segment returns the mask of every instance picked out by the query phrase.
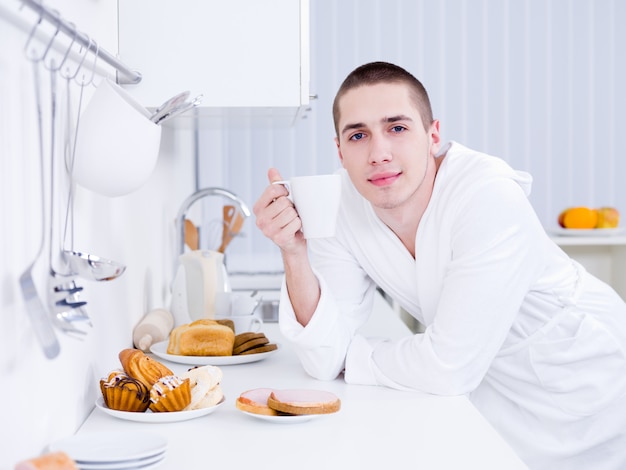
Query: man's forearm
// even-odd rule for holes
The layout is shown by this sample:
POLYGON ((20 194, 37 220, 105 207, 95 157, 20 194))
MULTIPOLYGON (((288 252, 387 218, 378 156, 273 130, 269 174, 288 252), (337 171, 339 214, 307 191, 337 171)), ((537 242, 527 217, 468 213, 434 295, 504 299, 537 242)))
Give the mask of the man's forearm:
POLYGON ((285 270, 286 285, 294 312, 299 323, 306 326, 315 312, 321 295, 319 283, 311 267, 305 247, 304 253, 297 255, 283 253, 283 259, 285 270))

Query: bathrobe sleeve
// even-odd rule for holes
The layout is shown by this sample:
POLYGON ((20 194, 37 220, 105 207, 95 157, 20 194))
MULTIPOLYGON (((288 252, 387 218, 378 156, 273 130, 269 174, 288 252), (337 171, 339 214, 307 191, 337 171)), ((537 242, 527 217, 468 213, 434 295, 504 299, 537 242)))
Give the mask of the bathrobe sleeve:
POLYGON ((294 348, 304 368, 311 376, 323 380, 333 380, 344 370, 347 351, 357 329, 365 323, 371 313, 376 286, 345 248, 335 240, 315 240, 310 246, 311 257, 321 290, 321 297, 313 316, 306 329, 297 322, 284 280, 279 305, 279 321, 281 332, 294 348))

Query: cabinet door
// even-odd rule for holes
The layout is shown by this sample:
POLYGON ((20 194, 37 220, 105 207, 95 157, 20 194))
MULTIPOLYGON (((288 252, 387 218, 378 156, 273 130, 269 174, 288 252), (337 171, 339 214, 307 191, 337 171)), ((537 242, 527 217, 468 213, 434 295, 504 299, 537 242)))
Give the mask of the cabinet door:
POLYGON ((119 0, 119 58, 142 74, 142 81, 137 85, 124 85, 145 107, 156 107, 168 98, 184 90, 190 90, 193 96, 203 94, 202 108, 227 108, 298 108, 309 103, 308 0, 119 0))

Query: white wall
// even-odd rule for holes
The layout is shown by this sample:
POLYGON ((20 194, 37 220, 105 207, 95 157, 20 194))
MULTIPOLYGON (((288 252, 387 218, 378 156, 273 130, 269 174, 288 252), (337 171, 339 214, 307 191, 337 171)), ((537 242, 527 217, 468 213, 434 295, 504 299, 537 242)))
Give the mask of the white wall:
MULTIPOLYGON (((108 198, 80 188, 76 194, 75 249, 124 263, 127 267, 121 278, 106 282, 76 280, 84 289, 81 297, 88 302, 86 307, 94 325, 82 342, 56 331, 61 347, 61 354, 51 361, 45 358, 35 338, 23 301, 18 278, 35 257, 41 238, 41 214, 37 131, 32 67, 22 54, 28 34, 0 17, 0 173, 0 367, 4 385, 0 390, 0 469, 12 469, 16 461, 39 454, 49 442, 74 433, 92 409, 97 396, 99 379, 111 369, 119 367, 117 355, 121 349, 132 346, 131 329, 147 310, 167 304, 172 273, 174 249, 173 222, 179 206, 194 187, 193 162, 193 137, 189 132, 164 129, 158 164, 149 182, 135 193, 117 198, 108 198)), ((64 17, 95 38, 103 48, 115 54, 117 50, 116 3, 108 0, 77 2, 69 0, 50 0, 45 4, 60 11, 64 17)), ((44 112, 46 171, 49 175, 50 151, 50 73, 41 67, 44 112)), ((35 280, 40 297, 47 303, 48 262, 48 241, 36 265, 35 280)), ((8 11, 31 26, 37 18, 27 9, 19 10, 20 1, 0 0, 0 13, 8 11)), ((60 180, 57 190, 60 211, 64 212, 68 183, 60 180)), ((74 82, 69 88, 75 116, 80 88, 74 82)), ((60 111, 66 98, 66 81, 58 81, 60 111)), ((66 126, 62 117, 58 136, 64 135, 66 126)), ((85 89, 85 104, 95 88, 85 89)), ((46 213, 50 199, 46 183, 46 213)), ((62 162, 57 158, 57 170, 63 170, 62 162)))
MULTIPOLYGON (((271 131, 250 129, 206 133, 201 139, 201 155, 206 161, 201 176, 208 182, 233 187, 245 199, 253 202, 267 184, 266 169, 275 164, 285 177, 333 171, 339 164, 334 147, 331 108, 334 95, 344 77, 357 66, 376 59, 395 62, 415 74, 429 90, 435 117, 440 119, 443 137, 501 157, 518 169, 530 172, 535 177, 531 202, 546 227, 554 227, 559 211, 570 205, 615 205, 626 214, 626 186, 620 182, 626 177, 626 164, 618 137, 626 127, 626 90, 622 85, 626 72, 626 29, 626 2, 615 0, 319 0, 311 1, 311 91, 320 97, 311 104, 312 111, 292 129, 271 131)), ((242 257, 230 256, 235 268, 244 269, 260 266, 281 269, 277 250, 249 225, 249 237, 238 240, 232 249, 242 257)))

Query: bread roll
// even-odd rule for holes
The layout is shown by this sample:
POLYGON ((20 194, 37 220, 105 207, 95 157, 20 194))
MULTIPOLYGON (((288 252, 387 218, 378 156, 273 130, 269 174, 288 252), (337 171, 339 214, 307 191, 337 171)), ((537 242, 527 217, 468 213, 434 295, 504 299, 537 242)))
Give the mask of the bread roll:
POLYGON ((149 390, 161 378, 166 376, 173 375, 173 372, 163 364, 149 357, 144 353, 137 349, 124 349, 119 354, 119 359, 125 372, 131 377, 143 383, 149 390))
POLYGON ((17 463, 14 470, 79 470, 76 464, 64 451, 59 451, 45 454, 41 456, 30 459, 17 463))
POLYGON ((233 330, 229 327, 212 320, 197 320, 192 323, 181 325, 173 329, 170 335, 167 351, 168 354, 191 356, 228 356, 232 355, 234 341, 235 335, 233 330))

